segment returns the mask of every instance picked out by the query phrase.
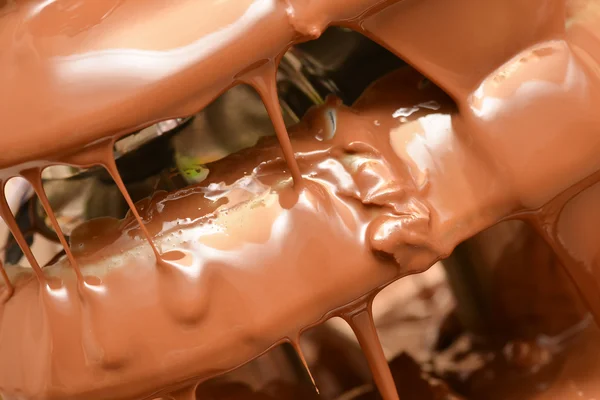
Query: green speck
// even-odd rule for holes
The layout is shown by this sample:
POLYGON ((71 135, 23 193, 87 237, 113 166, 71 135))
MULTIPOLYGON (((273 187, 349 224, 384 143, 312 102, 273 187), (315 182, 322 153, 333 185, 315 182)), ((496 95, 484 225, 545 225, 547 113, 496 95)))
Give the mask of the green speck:
POLYGON ((181 175, 185 178, 188 183, 199 183, 203 181, 207 178, 209 173, 209 169, 198 159, 194 157, 190 157, 177 154, 175 156, 177 168, 181 175))

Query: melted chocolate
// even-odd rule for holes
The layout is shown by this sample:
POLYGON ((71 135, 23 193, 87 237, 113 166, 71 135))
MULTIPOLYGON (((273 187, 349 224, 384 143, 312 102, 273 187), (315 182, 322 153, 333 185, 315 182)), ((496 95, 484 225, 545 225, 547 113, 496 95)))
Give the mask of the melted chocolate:
POLYGON ((20 232, 2 195, 0 212, 32 266, 35 278, 17 268, 9 270, 8 298, 1 310, 0 387, 5 398, 131 399, 164 396, 191 398, 196 383, 234 368, 335 314, 350 315, 384 398, 398 398, 389 371, 385 366, 366 303, 381 288, 404 275, 423 271, 465 239, 505 218, 532 218, 560 258, 598 321, 600 317, 596 245, 596 235, 581 240, 570 224, 583 218, 597 197, 594 191, 577 194, 597 182, 600 116, 599 39, 600 14, 592 1, 461 0, 452 4, 443 0, 251 1, 170 2, 162 0, 115 0, 99 2, 59 1, 8 1, 0 12, 0 45, 1 85, 0 114, 6 134, 0 137, 0 182, 20 174, 30 179, 57 229, 40 184, 40 170, 57 162, 78 166, 103 165, 127 199, 132 214, 97 237, 79 235, 81 247, 99 249, 84 256, 66 248, 70 269, 64 260, 41 270, 20 232), (219 94, 239 82, 249 83, 261 94, 282 146, 268 140, 215 164, 205 185, 154 197, 142 211, 135 208, 124 187, 112 157, 113 141, 150 123, 195 113, 219 94), (403 72, 386 77, 367 90, 351 109, 332 101, 314 111, 287 137, 279 110, 274 82, 277 62, 290 45, 316 37, 331 23, 355 28, 397 54, 446 91, 454 101, 432 86, 424 89, 421 75, 403 72))

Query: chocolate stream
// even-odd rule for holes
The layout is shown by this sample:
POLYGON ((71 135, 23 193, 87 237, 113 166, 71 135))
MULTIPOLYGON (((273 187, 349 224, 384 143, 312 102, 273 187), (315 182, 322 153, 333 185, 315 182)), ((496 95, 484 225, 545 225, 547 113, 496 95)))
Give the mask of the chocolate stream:
POLYGON ((399 396, 389 367, 379 340, 373 320, 372 311, 372 300, 367 303, 362 305, 346 314, 341 315, 350 326, 354 332, 358 340, 360 345, 366 356, 376 384, 384 400, 400 400, 399 396))

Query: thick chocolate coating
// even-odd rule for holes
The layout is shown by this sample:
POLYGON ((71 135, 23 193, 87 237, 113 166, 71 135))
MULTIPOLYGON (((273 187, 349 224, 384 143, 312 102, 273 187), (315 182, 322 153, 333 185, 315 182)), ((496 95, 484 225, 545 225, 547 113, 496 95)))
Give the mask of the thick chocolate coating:
MULTIPOLYGON (((0 390, 6 398, 65 399, 123 399, 189 395, 187 388, 248 361, 284 340, 295 341, 302 330, 334 314, 352 321, 373 369, 376 383, 386 400, 398 398, 370 319, 369 302, 379 288, 405 275, 422 271, 451 252, 455 245, 505 218, 530 218, 544 235, 600 322, 600 298, 596 224, 587 223, 588 216, 597 216, 595 184, 600 166, 600 76, 600 15, 596 1, 446 0, 211 1, 123 0, 101 1, 5 1, 0 12, 0 88, 0 119, 7 134, 0 136, 0 182, 21 174, 31 181, 44 203, 40 169, 56 163, 84 166, 105 165, 130 203, 131 215, 122 222, 107 221, 102 235, 85 234, 93 229, 80 228, 76 247, 67 250, 67 259, 42 271, 17 228, 2 195, 0 211, 33 267, 34 276, 17 269, 8 270, 0 319, 0 390), (139 211, 128 198, 111 155, 115 139, 156 121, 193 114, 228 88, 244 81, 260 93, 276 130, 280 144, 266 140, 253 149, 233 155, 213 166, 206 185, 156 197, 139 211), (318 36, 332 22, 358 30, 403 58, 448 93, 426 85, 417 73, 400 72, 375 83, 351 109, 332 101, 310 113, 288 138, 278 106, 274 80, 278 60, 291 44, 318 36), (581 223, 590 235, 576 235, 581 223)), ((597 396, 596 387, 590 386, 588 396, 597 396)))

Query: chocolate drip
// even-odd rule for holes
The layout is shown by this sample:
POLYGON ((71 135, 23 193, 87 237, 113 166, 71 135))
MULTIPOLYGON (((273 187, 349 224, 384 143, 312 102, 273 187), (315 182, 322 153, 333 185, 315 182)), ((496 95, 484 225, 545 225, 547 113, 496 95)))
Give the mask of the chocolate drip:
MULTIPOLYGON (((595 248, 582 241, 580 245, 584 250, 578 255, 579 260, 569 248, 568 244, 560 237, 571 232, 563 232, 559 227, 559 221, 567 204, 572 205, 570 213, 575 214, 581 230, 584 231, 586 225, 591 223, 581 219, 582 215, 586 214, 586 219, 596 221, 594 206, 590 207, 589 201, 597 196, 597 190, 588 190, 589 192, 584 191, 579 197, 587 194, 588 198, 583 202, 577 202, 577 197, 570 201, 570 197, 560 196, 536 213, 534 220, 534 225, 552 248, 580 293, 588 308, 594 317, 597 325, 600 326, 600 288, 596 275, 599 267, 597 258, 594 253, 595 248)), ((592 227, 591 231, 585 233, 592 238, 596 238, 596 229, 592 227)))
POLYGON ((7 225, 11 233, 14 237, 34 271, 41 286, 46 285, 46 279, 42 270, 34 256, 21 231, 18 226, 6 199, 5 190, 6 181, 0 180, 0 215, 7 225))
POLYGON ((536 221, 535 225, 542 234, 542 235, 554 251, 561 262, 561 264, 565 266, 565 270, 573 282, 580 293, 582 298, 596 321, 600 326, 600 289, 593 274, 570 256, 564 246, 556 238, 553 234, 548 232, 545 228, 549 221, 536 221))
POLYGON ((43 187, 41 175, 42 171, 37 168, 20 172, 22 173, 20 174, 29 181, 38 197, 62 245, 71 265, 74 270, 79 282, 83 282, 83 278, 81 270, 59 225, 54 212, 51 207, 43 187))
POLYGON ((294 181, 294 185, 298 187, 301 185, 302 178, 288 134, 280 107, 276 84, 277 64, 272 61, 267 61, 265 64, 247 74, 250 76, 244 80, 258 92, 262 99, 271 120, 284 155, 284 157, 294 181))
POLYGON ((114 143, 110 142, 106 149, 102 158, 96 161, 96 163, 105 167, 107 171, 113 179, 127 203, 131 212, 134 216, 144 237, 151 248, 156 260, 157 265, 161 265, 162 259, 160 254, 152 239, 152 238, 145 225, 122 180, 113 157, 113 151, 114 143))
POLYGON ((372 311, 372 299, 365 303, 360 304, 354 309, 341 315, 353 330, 366 357, 373 375, 373 378, 384 400, 399 400, 399 396, 392 375, 376 332, 373 320, 372 311))
POLYGON ((300 345, 299 335, 296 339, 290 340, 290 344, 291 344, 307 374, 309 379, 314 387, 316 392, 319 393, 319 390, 315 380, 307 362, 303 351, 300 345))

